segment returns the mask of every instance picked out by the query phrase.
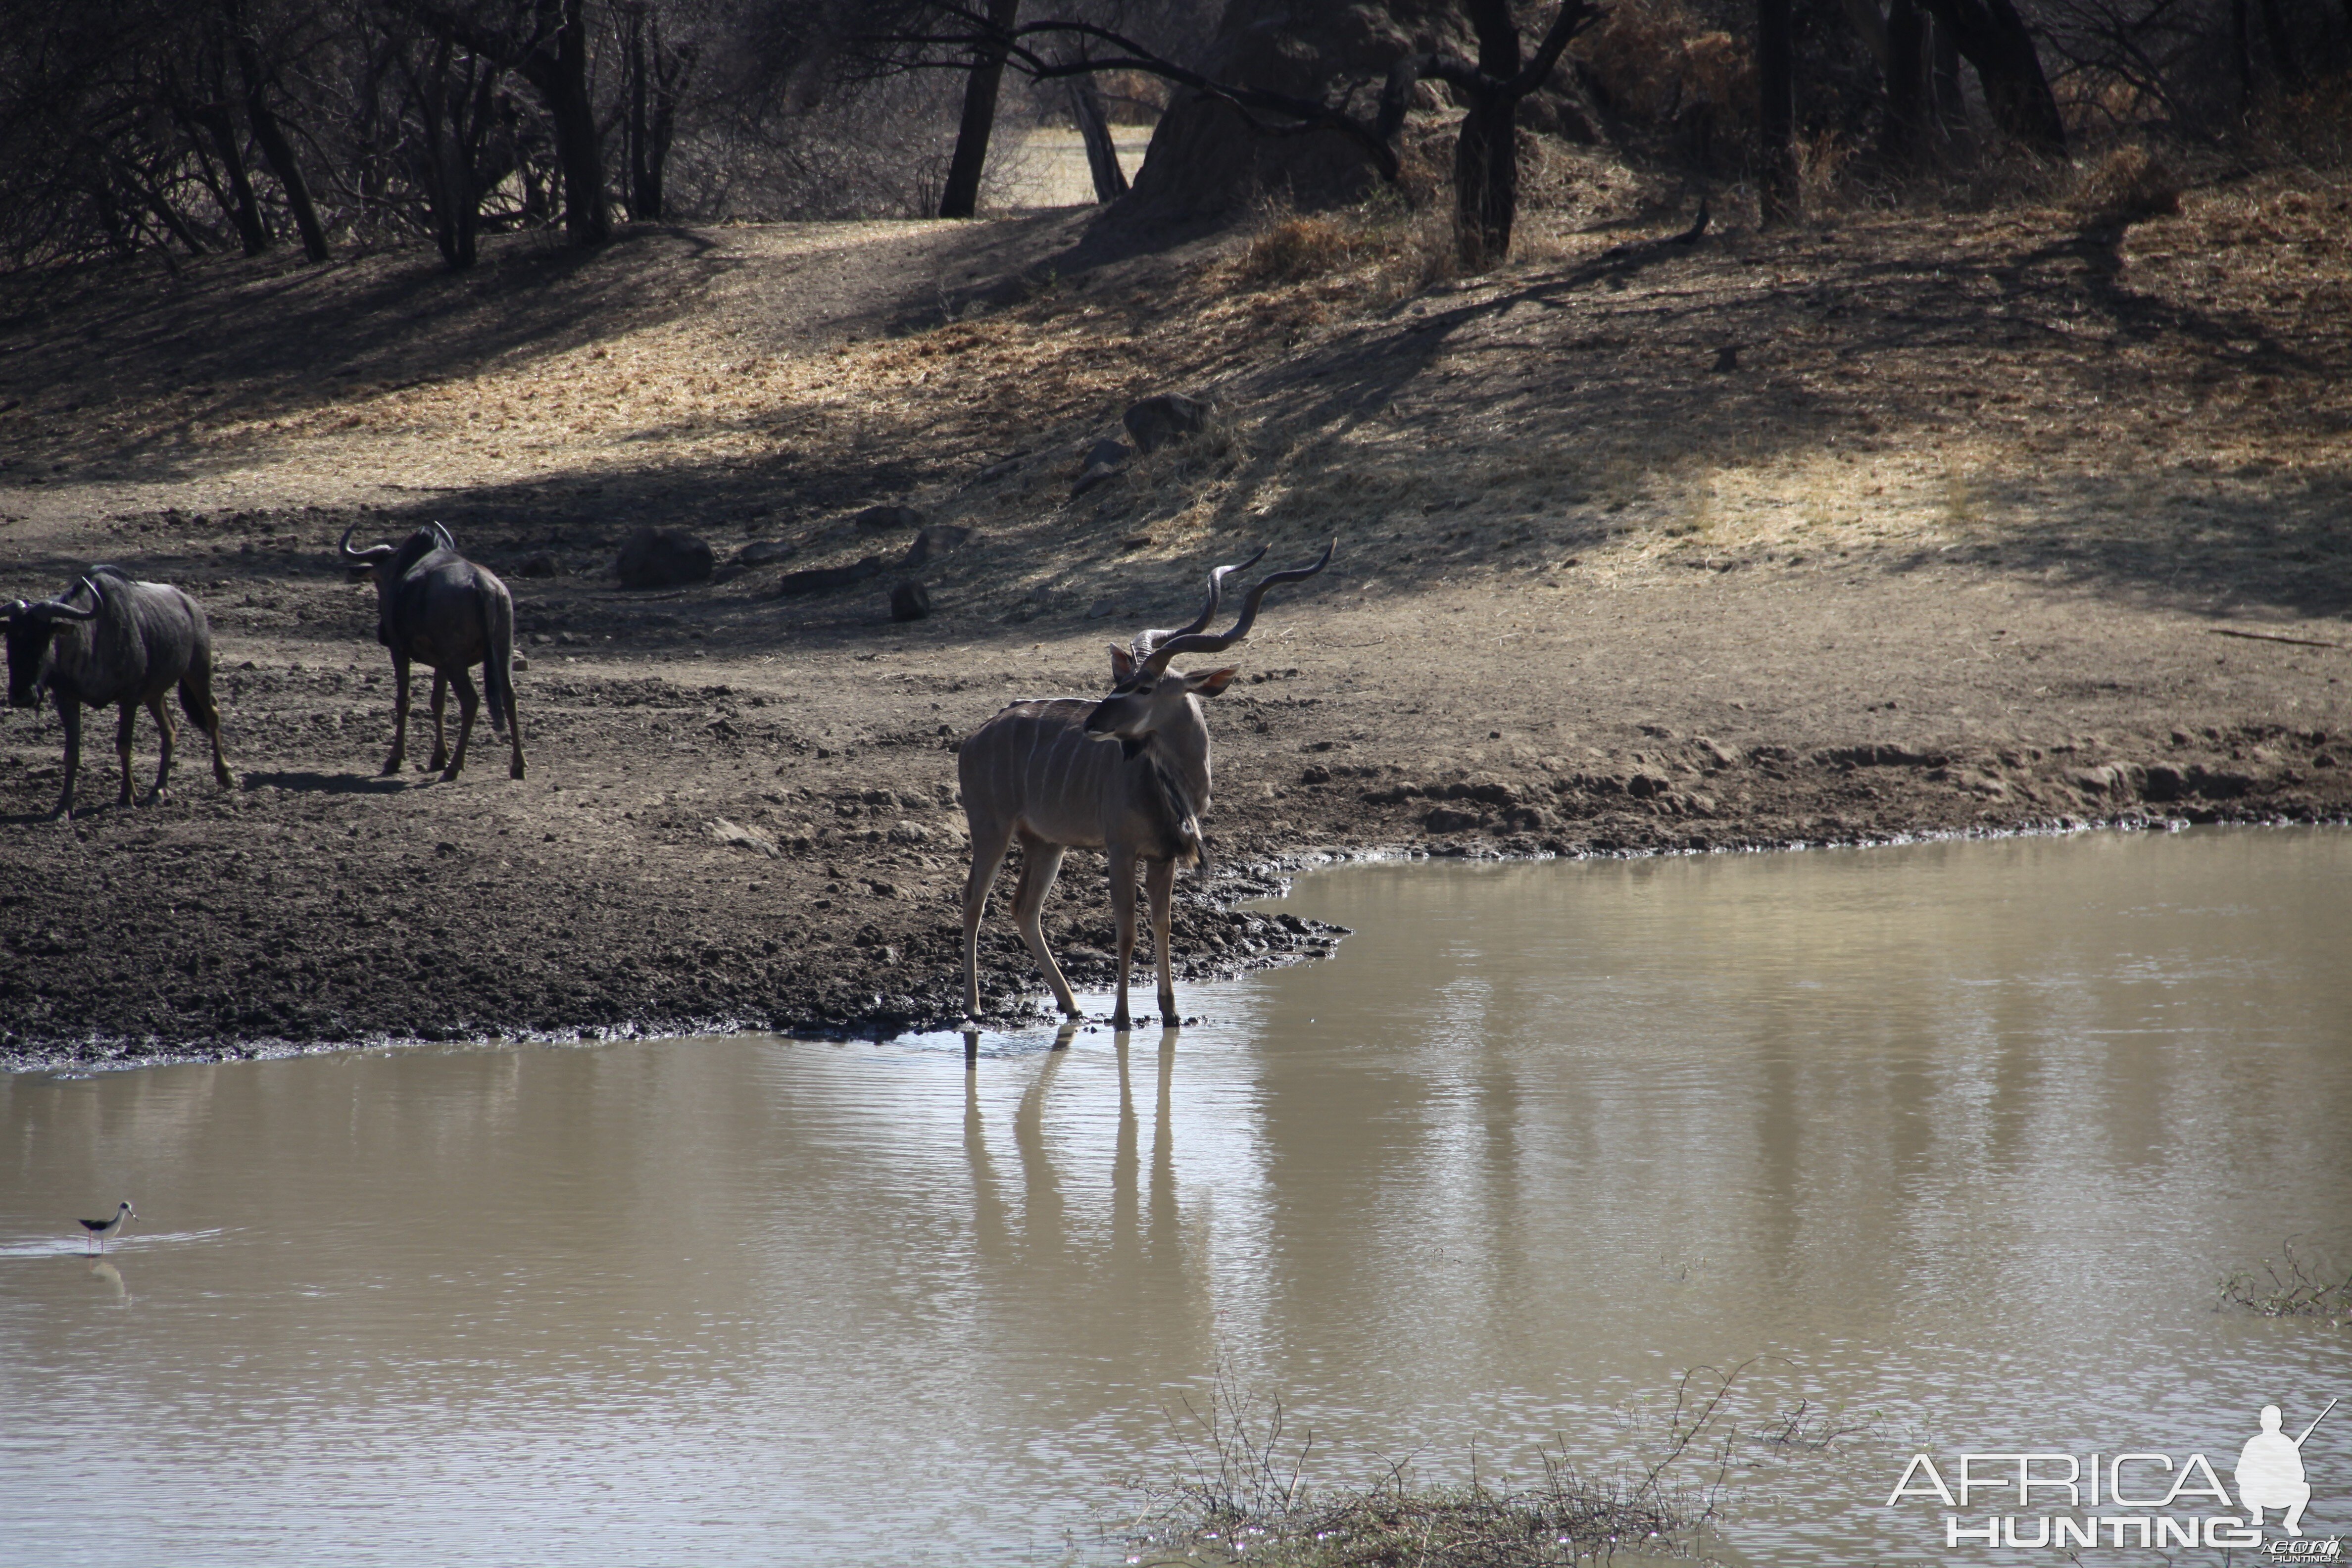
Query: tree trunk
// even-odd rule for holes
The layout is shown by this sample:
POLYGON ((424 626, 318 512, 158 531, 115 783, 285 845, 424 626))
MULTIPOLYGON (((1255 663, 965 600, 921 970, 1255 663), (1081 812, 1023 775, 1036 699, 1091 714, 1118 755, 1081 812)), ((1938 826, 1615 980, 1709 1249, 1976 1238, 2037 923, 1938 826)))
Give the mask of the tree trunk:
POLYGON ((588 33, 583 15, 583 0, 563 0, 562 23, 546 95, 564 182, 566 230, 574 243, 585 246, 600 244, 610 238, 611 222, 604 187, 600 141, 587 83, 588 33))
POLYGON ((1109 203, 1127 194, 1129 185, 1118 161, 1114 140, 1092 76, 1072 78, 1069 88, 1072 114, 1083 139, 1097 203, 1109 203))
MULTIPOLYGON (((959 132, 941 198, 940 218, 968 218, 973 216, 995 115, 1003 64, 1003 50, 982 47, 969 73, 959 132)), ((989 0, 989 23, 993 29, 1009 30, 1017 21, 1019 0, 989 0)))
POLYGON ((1976 159, 1977 144, 1969 113, 1961 74, 1961 59, 1950 30, 1929 16, 1927 24, 1930 76, 1929 111, 1936 153, 1948 163, 1968 163, 1976 159))
MULTIPOLYGON (((1517 184, 1516 115, 1520 97, 1514 91, 1473 92, 1471 104, 1458 132, 1454 158, 1455 235, 1460 263, 1465 271, 1478 274, 1507 261, 1516 218, 1517 184)), ((1478 73, 1493 82, 1511 82, 1523 65, 1520 37, 1507 0, 1464 0, 1464 8, 1478 37, 1478 73)))
POLYGON ((229 194, 228 211, 247 256, 257 255, 270 247, 270 234, 260 215, 234 123, 225 105, 217 101, 202 105, 193 116, 205 130, 222 163, 229 194))
POLYGON ((2064 126, 2032 37, 2011 0, 1923 0, 1941 26, 1948 31, 1960 54, 1976 68, 1993 118, 2003 132, 2042 156, 2063 157, 2067 148, 2064 126))
POLYGON ((1927 145, 1927 130, 1928 100, 1927 24, 1916 0, 1895 0, 1887 18, 1886 114, 1881 148, 1890 166, 1912 170, 1921 164, 1927 145))
POLYGON ((2239 89, 2240 110, 2242 115, 2251 112, 2253 98, 2248 0, 2231 0, 2231 37, 2233 59, 2239 89))
POLYGON ((1793 141, 1794 119, 1794 83, 1791 0, 1757 0, 1759 162, 1759 179, 1760 218, 1768 226, 1792 221, 1801 212, 1793 141))
POLYGON ((2281 83, 2290 92, 2301 89, 2304 82, 2304 72, 2278 0, 2261 0, 2261 11, 2266 44, 2281 83))
POLYGON ((254 138, 283 190, 309 260, 325 262, 331 255, 310 193, 292 148, 266 98, 261 71, 249 48, 240 47, 240 67, 247 89, 246 110, 254 138))
POLYGON ((626 109, 624 120, 624 159, 627 187, 627 211, 632 222, 652 221, 659 216, 657 201, 650 204, 654 210, 648 211, 647 190, 648 96, 644 37, 646 12, 642 3, 625 5, 624 66, 626 80, 626 109))

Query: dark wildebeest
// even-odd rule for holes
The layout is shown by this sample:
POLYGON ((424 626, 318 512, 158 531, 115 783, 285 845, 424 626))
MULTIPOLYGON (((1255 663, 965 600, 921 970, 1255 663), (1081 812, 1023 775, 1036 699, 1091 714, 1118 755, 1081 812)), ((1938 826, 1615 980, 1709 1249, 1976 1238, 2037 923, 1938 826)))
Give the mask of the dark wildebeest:
POLYGON ((372 573, 379 595, 379 640, 390 650, 395 674, 395 737, 383 773, 397 773, 404 758, 412 660, 425 663, 436 671, 431 704, 436 741, 427 769, 443 769, 444 780, 455 779, 462 769, 479 700, 467 670, 481 664, 493 730, 507 732, 511 744, 510 777, 519 780, 527 776, 512 684, 513 612, 510 594, 496 575, 460 555, 449 532, 438 522, 416 530, 401 544, 380 543, 364 551, 352 550, 348 528, 338 548, 346 565, 372 573), (454 756, 446 748, 446 682, 456 685, 461 708, 460 733, 454 756))
POLYGON ((224 789, 234 785, 223 754, 219 716, 211 693, 212 656, 208 621, 201 606, 175 586, 131 580, 112 565, 96 565, 62 596, 37 603, 17 600, 0 606, 9 660, 10 702, 19 708, 37 707, 44 688, 55 700, 66 734, 64 785, 54 815, 70 817, 80 752, 80 707, 120 707, 117 742, 122 774, 119 804, 132 804, 131 742, 136 709, 143 704, 152 715, 161 736, 161 757, 151 800, 164 799, 173 754, 174 727, 164 700, 175 684, 185 713, 211 738, 215 779, 224 789))

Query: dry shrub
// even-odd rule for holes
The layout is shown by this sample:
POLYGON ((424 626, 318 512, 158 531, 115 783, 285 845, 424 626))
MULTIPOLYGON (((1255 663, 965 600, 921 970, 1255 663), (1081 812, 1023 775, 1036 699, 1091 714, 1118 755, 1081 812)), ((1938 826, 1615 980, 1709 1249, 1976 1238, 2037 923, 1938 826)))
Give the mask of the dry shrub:
POLYGON ((1854 155, 1854 147, 1834 130, 1826 130, 1812 135, 1799 134, 1794 140, 1793 151, 1796 158, 1802 209, 1808 212, 1822 213, 1840 205, 1843 195, 1844 174, 1854 155))
POLYGON ((1577 42, 1576 50, 1596 78, 1605 97, 1620 110, 1666 121, 1703 102, 1712 106, 1718 131, 1729 132, 1748 122, 1757 91, 1753 57, 1746 46, 1727 32, 1714 27, 1678 0, 1629 0, 1608 10, 1603 20, 1577 42))
POLYGON ((2181 181, 2164 161, 2143 145, 2134 142, 2114 148, 2084 176, 2078 194, 2078 205, 2102 216, 2127 220, 2176 214, 2180 208, 2181 181))
POLYGON ((1319 277, 1347 266, 1352 258, 1351 237, 1339 222, 1325 216, 1290 216, 1275 220, 1253 237, 1240 258, 1239 271, 1242 281, 1256 284, 1299 281, 1319 277))
POLYGON ((2258 113, 2253 130, 2255 141, 2283 158, 2315 169, 2340 168, 2352 162, 2352 75, 2340 75, 2301 92, 2283 96, 2270 102, 2258 113))

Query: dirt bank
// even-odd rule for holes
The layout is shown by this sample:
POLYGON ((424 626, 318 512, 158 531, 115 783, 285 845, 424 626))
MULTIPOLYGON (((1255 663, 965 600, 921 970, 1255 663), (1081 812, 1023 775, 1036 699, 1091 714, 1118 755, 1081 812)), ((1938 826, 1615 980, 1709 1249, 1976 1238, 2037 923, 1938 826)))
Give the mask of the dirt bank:
MULTIPOLYGON (((1522 265, 1469 288, 1438 279, 1411 227, 1366 220, 1318 247, 1118 255, 1066 215, 979 225, 635 233, 593 258, 514 245, 474 279, 445 279, 415 255, 310 270, 226 260, 23 297, 0 331, 0 592, 47 595, 96 559, 190 587, 214 615, 236 792, 220 794, 184 752, 171 802, 121 810, 101 743, 69 824, 47 820, 60 770, 55 718, 12 712, 0 724, 0 1052, 9 1063, 253 1050, 258 1043, 727 1025, 870 1032, 950 1016, 962 850, 951 745, 1010 697, 1103 689, 1106 641, 1188 615, 1204 568, 1268 541, 1280 559, 1341 537, 1327 577, 1273 602, 1213 714, 1220 879, 1190 889, 1175 942, 1188 976, 1318 950, 1327 936, 1225 910, 1280 862, 1330 852, 1567 854, 1840 842, 2096 821, 2336 819, 2352 810, 2343 647, 2352 595, 2344 190, 2284 176, 2189 194, 2179 216, 2114 230, 2067 208, 1856 220, 1780 237, 1733 231, 1681 252, 1618 252, 1632 199, 1596 170, 1522 265), (369 588, 344 581, 330 548, 347 521, 382 538, 440 518, 514 589, 530 668, 519 683, 532 777, 512 784, 493 748, 458 782, 380 777, 391 703, 369 588), (850 521, 872 501, 907 502, 973 537, 921 573, 938 613, 902 626, 881 603, 896 571, 824 595, 776 598, 780 573, 900 554, 911 536, 850 521), (1214 391, 1222 411, 1208 437, 1072 500, 1077 455, 1133 396, 1175 385, 1214 391), (720 552, 766 539, 791 555, 693 588, 625 594, 603 568, 640 522, 691 526, 720 552)), ((1079 984, 1107 982, 1110 934, 1097 858, 1076 856, 1048 918, 1079 984)), ((1035 976, 1000 910, 988 930, 992 1005, 1034 1006, 1035 976)))

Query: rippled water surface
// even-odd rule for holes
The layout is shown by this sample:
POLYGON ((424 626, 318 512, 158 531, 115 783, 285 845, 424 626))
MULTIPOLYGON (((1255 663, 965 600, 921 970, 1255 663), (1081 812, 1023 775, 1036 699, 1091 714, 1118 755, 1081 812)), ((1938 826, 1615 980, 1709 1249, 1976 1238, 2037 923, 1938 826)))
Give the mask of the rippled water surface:
MULTIPOLYGON (((1175 1035, 992 1036, 969 1076, 958 1039, 822 1045, 761 1037, 558 1048, 439 1049, 0 1080, 0 1563, 87 1564, 1039 1563, 1103 1556, 1122 1478, 1167 1476, 1215 1378, 1318 1434, 1310 1473, 1345 1481, 1408 1453, 1426 1479, 1529 1474, 1545 1442, 1600 1472, 1651 1454, 1683 1372, 1747 1362, 1690 1481, 1723 1475, 1727 1548, 1754 1563, 2027 1561, 1945 1549, 1938 1507, 1884 1503, 1911 1452, 2209 1453, 2224 1478, 2265 1402, 2299 1425, 2352 1385, 2352 1331, 2215 1310, 2217 1277, 2281 1248, 2352 1265, 2352 834, 2279 830, 2116 836, 1601 864, 1370 866, 1305 879, 1285 908, 1356 928, 1335 960, 1185 993, 1202 1025, 1175 1035), (98 1261, 70 1222, 127 1195, 140 1218, 98 1261)), ((2313 1534, 2352 1534, 2352 1398, 2305 1444, 2313 1534)))

